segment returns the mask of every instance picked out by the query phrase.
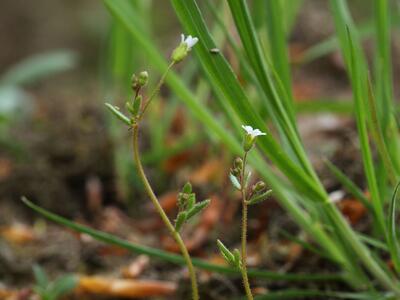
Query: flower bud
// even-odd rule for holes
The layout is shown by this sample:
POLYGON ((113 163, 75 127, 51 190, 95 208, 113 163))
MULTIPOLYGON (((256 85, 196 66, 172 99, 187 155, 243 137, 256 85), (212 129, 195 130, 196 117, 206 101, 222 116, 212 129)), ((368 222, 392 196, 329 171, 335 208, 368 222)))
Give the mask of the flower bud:
POLYGON ((132 90, 136 91, 140 86, 139 84, 139 80, 136 74, 133 74, 131 78, 131 86, 132 90))
POLYGON ((186 57, 193 46, 198 42, 198 38, 197 37, 193 37, 190 35, 186 37, 182 34, 181 37, 181 41, 179 45, 173 52, 171 56, 171 59, 176 63, 180 62, 181 61, 186 57))
POLYGON ((138 80, 138 84, 142 87, 146 85, 148 81, 148 78, 149 76, 147 71, 143 71, 139 73, 138 80))
POLYGON ((243 148, 245 152, 246 152, 250 151, 253 146, 255 141, 255 137, 250 134, 246 134, 243 141, 243 148))
POLYGON ((188 47, 186 43, 181 43, 173 52, 171 56, 171 59, 176 63, 177 63, 183 60, 188 54, 188 47))
POLYGON ((131 80, 131 84, 132 90, 136 91, 142 87, 147 84, 148 79, 148 75, 147 71, 143 71, 139 73, 139 77, 135 74, 133 74, 131 80))
POLYGON ((258 181, 257 183, 252 186, 252 190, 256 193, 262 192, 266 188, 266 184, 262 181, 258 181))
POLYGON ((182 193, 188 194, 192 192, 192 186, 190 182, 187 182, 182 189, 182 193))
POLYGON ((233 165, 235 169, 237 169, 242 170, 243 168, 243 160, 240 158, 238 157, 234 160, 233 165))
POLYGON ((237 168, 231 168, 230 171, 230 173, 236 177, 239 177, 241 173, 241 170, 237 168))

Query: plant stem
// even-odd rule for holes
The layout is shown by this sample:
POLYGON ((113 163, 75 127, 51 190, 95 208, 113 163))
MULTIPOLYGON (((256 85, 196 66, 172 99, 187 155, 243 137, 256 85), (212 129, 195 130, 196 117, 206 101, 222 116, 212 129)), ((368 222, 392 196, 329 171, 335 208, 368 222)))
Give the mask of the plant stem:
POLYGON ((172 68, 175 64, 175 63, 173 60, 168 66, 164 73, 160 79, 156 87, 153 91, 149 97, 147 101, 144 105, 143 109, 138 119, 139 120, 142 118, 147 108, 153 99, 158 93, 159 92, 161 87, 164 82, 167 75, 172 68))
POLYGON ((192 296, 193 300, 199 300, 199 294, 197 286, 196 271, 195 273, 193 265, 188 251, 179 233, 175 229, 168 217, 161 206, 156 196, 153 191, 144 171, 140 158, 138 140, 139 142, 139 126, 137 123, 133 125, 133 158, 137 167, 139 174, 141 180, 149 197, 168 230, 178 245, 184 258, 189 271, 190 280, 192 285, 192 296))
POLYGON ((247 213, 248 207, 246 197, 246 190, 247 188, 246 183, 245 172, 247 156, 248 152, 245 152, 243 159, 243 167, 241 177, 241 183, 242 205, 242 224, 241 247, 241 263, 240 270, 242 275, 243 283, 248 300, 253 300, 253 296, 251 290, 248 278, 247 269, 247 250, 246 252, 247 244, 247 213))
POLYGON ((190 256, 186 247, 180 235, 176 230, 161 206, 156 196, 153 191, 144 171, 143 167, 141 163, 139 150, 138 143, 139 127, 136 122, 133 126, 133 146, 134 160, 138 170, 139 175, 144 185, 145 189, 153 204, 165 225, 174 239, 177 243, 184 258, 188 269, 191 282, 192 290, 192 300, 199 300, 199 295, 198 291, 196 275, 190 256))

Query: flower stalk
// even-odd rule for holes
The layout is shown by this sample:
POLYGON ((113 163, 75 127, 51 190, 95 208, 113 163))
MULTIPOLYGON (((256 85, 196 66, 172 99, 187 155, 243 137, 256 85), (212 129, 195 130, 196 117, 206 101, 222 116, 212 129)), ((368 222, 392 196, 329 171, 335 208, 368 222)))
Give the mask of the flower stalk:
POLYGON ((133 154, 133 159, 137 168, 139 176, 144 186, 146 192, 167 229, 177 244, 183 256, 188 269, 191 284, 193 300, 199 300, 199 296, 196 273, 189 253, 179 232, 185 222, 199 213, 208 206, 210 200, 205 200, 196 204, 195 194, 192 191, 191 185, 187 183, 180 194, 178 201, 179 207, 179 212, 174 225, 173 224, 163 209, 158 200, 145 173, 140 157, 139 144, 139 129, 140 123, 147 109, 152 101, 159 92, 169 72, 175 64, 181 61, 187 56, 191 49, 199 40, 195 37, 188 36, 186 39, 182 34, 181 42, 173 52, 171 58, 171 62, 146 101, 142 101, 141 89, 147 84, 148 78, 148 74, 145 70, 136 77, 135 73, 132 77, 132 89, 134 93, 133 100, 126 103, 126 107, 131 117, 125 116, 116 106, 106 103, 106 107, 119 119, 133 130, 132 138, 133 154))
POLYGON ((246 175, 245 170, 247 159, 248 150, 246 151, 243 157, 243 164, 242 173, 240 177, 241 181, 242 208, 242 212, 241 245, 241 265, 240 270, 242 275, 243 283, 248 300, 253 300, 253 296, 251 290, 248 278, 247 269, 247 225, 248 209, 248 205, 246 197, 246 175))
POLYGON ((244 154, 242 158, 237 157, 234 161, 229 176, 233 186, 241 193, 242 214, 241 233, 241 248, 240 252, 236 249, 232 252, 221 243, 218 239, 217 244, 224 259, 232 266, 240 270, 242 277, 243 284, 246 294, 247 300, 254 300, 251 290, 247 272, 247 234, 248 206, 256 204, 266 200, 272 191, 270 190, 266 190, 266 186, 264 182, 260 181, 253 185, 249 191, 248 184, 250 177, 250 172, 246 173, 246 169, 248 153, 253 147, 258 136, 267 135, 258 129, 254 129, 250 126, 241 126, 246 132, 243 141, 243 146, 244 154))
POLYGON ((174 226, 171 222, 161 206, 149 182, 145 173, 141 162, 138 143, 139 141, 138 137, 139 135, 139 124, 137 123, 132 126, 133 134, 133 148, 134 160, 138 170, 139 176, 144 185, 145 189, 157 212, 160 216, 163 222, 174 239, 178 245, 187 265, 191 283, 192 293, 192 300, 199 300, 199 294, 198 290, 196 274, 188 251, 186 246, 183 241, 179 232, 174 226))

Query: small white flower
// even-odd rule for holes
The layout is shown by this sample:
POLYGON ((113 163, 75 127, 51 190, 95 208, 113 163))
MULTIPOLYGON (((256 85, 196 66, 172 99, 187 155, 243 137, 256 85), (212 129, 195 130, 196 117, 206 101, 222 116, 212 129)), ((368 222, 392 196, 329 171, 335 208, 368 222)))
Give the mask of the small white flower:
POLYGON ((266 135, 266 133, 262 132, 258 129, 253 129, 252 126, 248 126, 242 125, 242 127, 246 132, 249 135, 253 138, 257 137, 258 136, 266 135))
POLYGON ((196 43, 197 43, 199 39, 197 37, 193 37, 190 35, 185 38, 184 34, 181 34, 181 43, 183 43, 187 45, 189 51, 196 43))

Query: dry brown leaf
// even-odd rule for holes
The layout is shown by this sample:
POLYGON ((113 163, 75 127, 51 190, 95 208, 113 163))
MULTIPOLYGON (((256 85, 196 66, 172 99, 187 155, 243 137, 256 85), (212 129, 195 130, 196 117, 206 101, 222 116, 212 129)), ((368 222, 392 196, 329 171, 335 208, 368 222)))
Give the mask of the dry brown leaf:
POLYGON ((17 244, 24 244, 35 240, 37 237, 35 233, 32 228, 20 223, 16 223, 14 224, 6 227, 0 228, 0 235, 8 241, 17 244))
POLYGON ((8 178, 10 175, 12 171, 13 166, 11 161, 9 159, 1 158, 0 159, 0 182, 8 178))
POLYGON ((189 179, 193 184, 202 185, 215 181, 217 181, 223 179, 226 168, 224 168, 224 165, 222 160, 212 159, 214 160, 208 160, 195 170, 189 175, 189 179))
POLYGON ((85 186, 86 194, 88 209, 93 213, 99 212, 101 210, 103 201, 103 187, 99 177, 95 176, 90 176, 86 181, 85 186))
POLYGON ((112 297, 133 298, 164 296, 170 296, 175 293, 177 288, 176 284, 172 282, 151 280, 116 279, 101 277, 80 277, 77 290, 82 293, 88 293, 112 297))
POLYGON ((118 257, 125 256, 130 253, 129 252, 128 250, 117 246, 111 245, 106 245, 99 247, 97 250, 97 254, 100 256, 116 256, 118 257))
POLYGON ((148 256, 146 255, 139 255, 130 265, 122 269, 122 274, 124 278, 136 278, 142 274, 143 272, 149 264, 150 260, 148 256))
POLYGON ((192 151, 188 150, 177 154, 169 158, 164 162, 162 167, 165 172, 168 173, 172 173, 176 172, 179 168, 186 164, 192 155, 192 151))
POLYGON ((37 299, 31 297, 32 295, 32 290, 28 288, 21 289, 19 290, 9 289, 3 288, 5 289, 0 288, 0 299, 5 300, 24 300, 37 299))
POLYGON ((303 60, 305 49, 305 45, 304 45, 300 43, 290 43, 289 48, 289 55, 290 63, 294 64, 298 64, 302 62, 303 60))
MULTIPOLYGON (((178 193, 175 191, 170 191, 165 193, 159 197, 159 202, 161 206, 166 213, 173 211, 177 206, 177 199, 178 193)), ((153 204, 150 202, 147 203, 147 208, 152 211, 155 212, 157 212, 156 211, 153 204)))
POLYGON ((303 81, 298 81, 293 84, 293 96, 295 100, 300 102, 306 100, 314 98, 317 98, 318 96, 321 92, 319 87, 315 85, 315 82, 311 80, 301 80, 303 81))
POLYGON ((364 205, 359 201, 355 199, 345 199, 341 201, 340 201, 338 205, 343 214, 347 217, 352 225, 356 224, 366 213, 367 211, 364 205))

